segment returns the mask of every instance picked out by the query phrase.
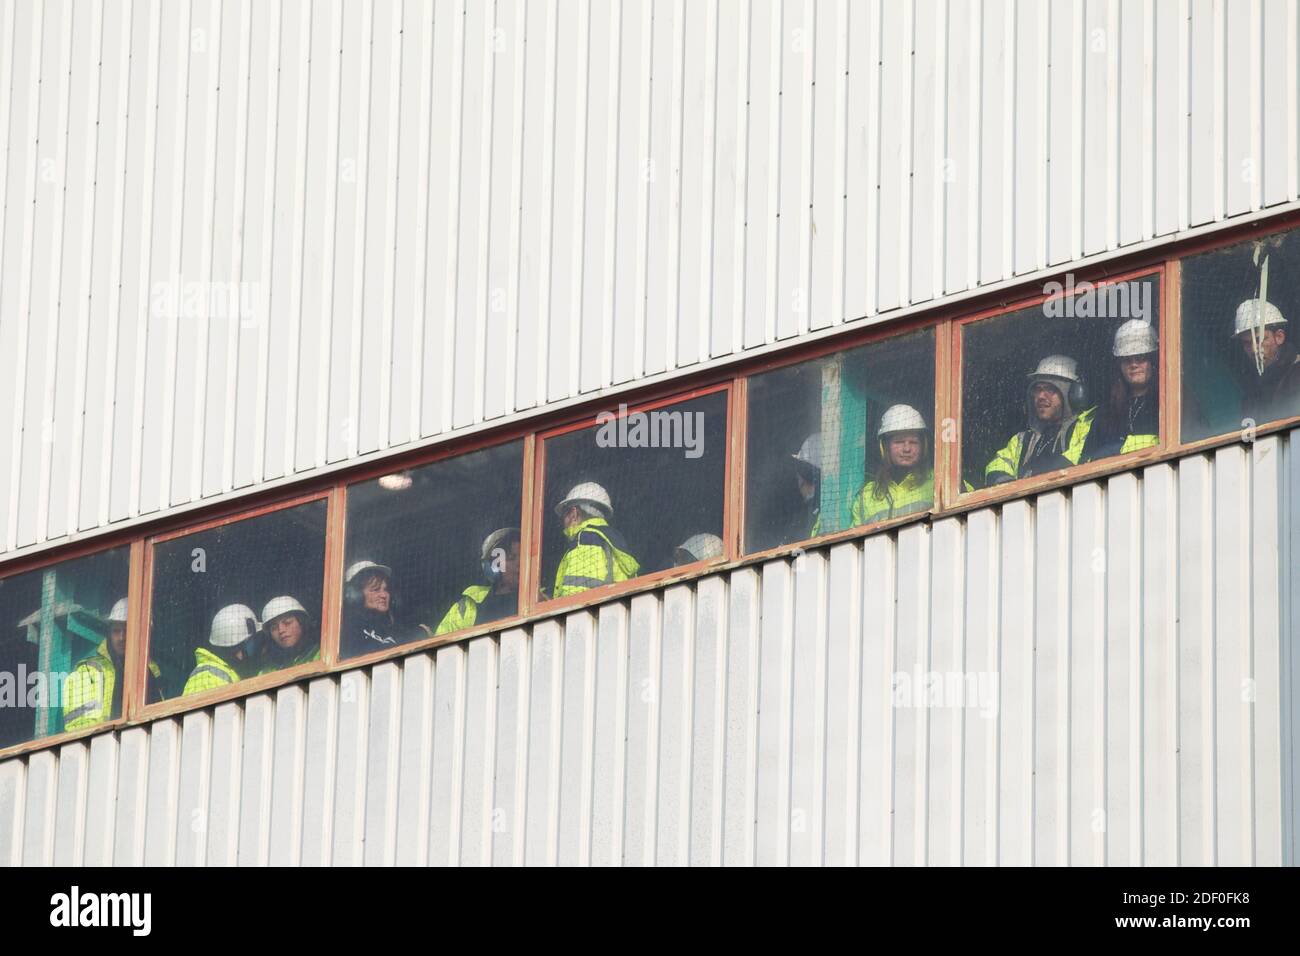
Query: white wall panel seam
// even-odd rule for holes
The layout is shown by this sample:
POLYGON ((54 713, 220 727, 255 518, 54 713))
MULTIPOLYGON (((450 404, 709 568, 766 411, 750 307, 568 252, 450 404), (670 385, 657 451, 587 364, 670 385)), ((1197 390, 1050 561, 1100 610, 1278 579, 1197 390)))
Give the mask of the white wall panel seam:
POLYGON ((402 138, 402 101, 401 77, 407 53, 406 38, 403 27, 406 7, 405 0, 395 0, 395 23, 389 23, 390 38, 394 48, 389 74, 388 105, 387 117, 390 124, 388 139, 389 166, 386 172, 385 207, 386 225, 385 235, 381 325, 379 349, 378 406, 378 434, 376 441, 381 448, 392 445, 391 424, 392 371, 395 360, 393 349, 393 332, 395 321, 396 250, 398 239, 399 169, 402 138))
MULTIPOLYGON (((99 137, 104 55, 103 8, 96 6, 92 19, 92 46, 96 55, 95 80, 91 107, 87 110, 85 136, 92 144, 85 165, 83 189, 86 196, 83 214, 81 252, 79 259, 84 271, 84 293, 76 304, 77 326, 76 368, 73 385, 71 453, 74 457, 67 478, 64 529, 77 530, 80 499, 81 462, 86 456, 84 437, 84 411, 88 389, 87 380, 87 355, 92 302, 94 249, 97 185, 96 174, 100 144, 99 137)), ((47 525, 44 537, 49 537, 47 525)))
MULTIPOLYGON (((56 152, 55 158, 41 157, 42 181, 58 189, 54 215, 50 217, 52 233, 49 260, 51 265, 47 305, 50 310, 47 321, 40 429, 40 467, 36 495, 36 509, 33 516, 34 534, 38 542, 47 539, 50 498, 51 464, 54 444, 57 439, 55 418, 58 342, 61 322, 64 312, 61 294, 65 259, 63 244, 69 164, 68 148, 70 103, 72 92, 70 77, 73 41, 71 2, 65 8, 59 36, 62 56, 59 69, 59 82, 56 102, 58 110, 56 152), (50 181, 45 174, 47 169, 58 169, 58 178, 50 181)), ((39 210, 39 186, 36 206, 39 210)))
MULTIPOLYGON (((352 299, 346 317, 350 334, 347 416, 344 423, 344 444, 347 459, 354 459, 358 454, 362 404, 362 355, 364 322, 366 261, 370 251, 366 240, 369 214, 370 144, 370 119, 374 89, 374 34, 373 3, 361 4, 361 25, 360 40, 358 144, 355 175, 355 216, 352 255, 352 299)), ((395 57, 392 69, 401 64, 395 57)), ((330 460, 327 443, 326 460, 330 460)))
MULTIPOLYGON (((153 502, 144 502, 147 511, 162 510, 175 501, 171 495, 176 413, 179 315, 160 315, 152 300, 146 314, 146 328, 151 319, 163 323, 166 339, 165 350, 161 362, 161 382, 158 393, 145 398, 161 404, 161 425, 155 439, 160 448, 156 497, 153 502)), ((178 53, 177 75, 174 79, 178 102, 171 162, 171 227, 168 247, 162 253, 166 265, 162 284, 178 289, 182 280, 181 263, 183 248, 185 160, 190 96, 190 59, 178 53)), ((194 0, 185 0, 182 36, 190 39, 194 0)), ((145 441, 149 440, 148 413, 144 418, 145 441)))
MULTIPOLYGON (((6 231, 9 209, 8 197, 10 185, 9 174, 9 157, 13 135, 11 128, 16 67, 13 55, 15 31, 15 0, 8 0, 0 11, 0 49, 6 50, 6 62, 0 65, 0 131, 6 139, 7 148, 0 151, 0 261, 3 261, 6 231)), ((0 443, 18 434, 16 408, 13 419, 0 420, 0 443), (11 429, 9 437, 4 433, 7 426, 11 429)), ((9 530, 13 525, 9 517, 10 507, 3 512, 7 524, 0 526, 0 541, 12 548, 9 530)), ((20 313, 13 318, 22 330, 27 326, 20 313)), ((15 453, 13 457, 15 463, 19 456, 15 453)), ((5 324, 1 317, 0 324, 5 324)))
MULTIPOLYGON (((207 31, 211 38, 210 71, 207 77, 207 101, 203 145, 203 223, 201 232, 199 265, 203 292, 199 316, 194 317, 200 327, 194 359, 194 412, 190 434, 190 486, 184 500, 194 501, 202 497, 203 457, 207 426, 216 410, 206 400, 210 345, 212 341, 211 290, 216 234, 216 167, 218 147, 217 131, 220 108, 220 82, 223 51, 221 21, 222 8, 226 0, 212 0, 207 31)), ((237 367, 237 356, 229 351, 225 359, 231 368, 237 367)), ((178 292, 186 287, 183 271, 178 277, 178 292)), ((177 499, 169 492, 163 501, 166 506, 177 499)), ((181 310, 175 320, 178 325, 187 318, 181 310)), ((229 323, 237 329, 238 322, 229 323)))

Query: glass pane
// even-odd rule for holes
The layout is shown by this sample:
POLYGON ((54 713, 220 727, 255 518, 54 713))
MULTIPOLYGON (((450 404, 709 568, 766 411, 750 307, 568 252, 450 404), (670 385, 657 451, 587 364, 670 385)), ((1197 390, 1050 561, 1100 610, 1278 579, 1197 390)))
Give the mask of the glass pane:
POLYGON ((655 409, 628 413, 625 406, 599 416, 598 424, 545 440, 545 502, 541 589, 544 597, 564 597, 668 568, 722 555, 727 428, 727 393, 719 392, 655 409))
POLYGON ((154 546, 149 695, 149 702, 223 688, 243 679, 318 659, 327 509, 324 499, 168 540, 154 546))
POLYGON ((1300 415, 1300 361, 1291 329, 1300 309, 1300 232, 1291 230, 1186 259, 1182 264, 1181 291, 1182 343, 1182 440, 1189 442, 1300 415))
POLYGON ((412 640, 458 631, 518 614, 518 560, 523 458, 523 442, 516 441, 349 486, 348 491, 344 602, 341 637, 341 657, 355 657, 412 640))
POLYGON ((0 748, 63 732, 94 726, 121 715, 129 549, 118 548, 0 580, 0 748))
MULTIPOLYGON (((1160 404, 1158 384, 1158 280, 1154 277, 1108 285, 1066 284, 1065 293, 1031 307, 962 327, 962 475, 967 489, 985 487, 1140 450, 1158 444, 1160 404)), ((1048 293, 1062 291, 1058 283, 1048 283, 1048 293)))
POLYGON ((926 329, 750 377, 748 385, 745 550, 750 553, 857 526, 930 509, 933 499, 934 332, 926 329))

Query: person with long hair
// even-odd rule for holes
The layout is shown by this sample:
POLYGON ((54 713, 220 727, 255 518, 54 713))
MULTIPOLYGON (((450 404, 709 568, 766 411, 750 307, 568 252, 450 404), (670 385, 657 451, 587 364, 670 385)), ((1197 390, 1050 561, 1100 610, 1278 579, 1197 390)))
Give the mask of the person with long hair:
POLYGON ((855 498, 851 508, 852 521, 857 526, 926 510, 932 506, 934 496, 933 451, 929 428, 920 412, 907 404, 894 404, 885 411, 877 432, 880 454, 880 462, 873 477, 864 483, 855 498))
POLYGON ((1086 441, 1082 460, 1089 461, 1130 453, 1159 444, 1158 342, 1155 328, 1144 320, 1128 320, 1118 328, 1114 337, 1112 351, 1115 361, 1115 370, 1105 402, 1086 441))

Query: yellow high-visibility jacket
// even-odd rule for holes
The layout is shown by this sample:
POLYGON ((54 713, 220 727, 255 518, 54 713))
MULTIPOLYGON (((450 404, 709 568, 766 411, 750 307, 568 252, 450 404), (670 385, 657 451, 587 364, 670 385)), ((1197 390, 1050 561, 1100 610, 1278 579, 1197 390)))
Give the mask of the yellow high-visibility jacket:
POLYGON ((1126 437, 1124 442, 1121 447, 1119 454, 1123 455, 1159 444, 1159 436, 1150 434, 1131 434, 1126 437))
POLYGON ((928 470, 923 480, 914 472, 907 474, 901 482, 889 482, 887 490, 880 488, 874 480, 867 481, 857 494, 851 508, 852 521, 854 525, 861 525, 927 510, 932 507, 934 496, 933 470, 928 470))
POLYGON ((215 653, 204 646, 195 649, 196 665, 183 688, 183 696, 193 695, 223 687, 238 682, 241 678, 234 668, 215 653))
POLYGON ((434 632, 438 636, 471 627, 476 623, 479 604, 488 597, 491 591, 489 585, 471 585, 464 590, 461 598, 449 608, 434 632))
POLYGON ((310 652, 306 652, 285 663, 266 663, 258 670, 258 676, 279 671, 302 664, 320 660, 320 649, 318 644, 310 652))
MULTIPOLYGON (((116 665, 108 649, 108 643, 106 639, 100 643, 93 654, 79 662, 66 683, 63 692, 63 730, 76 730, 97 725, 113 718, 112 705, 117 678, 116 665)), ((155 679, 161 675, 157 664, 150 660, 148 668, 155 679)))
POLYGON ((619 537, 602 517, 589 517, 579 524, 564 530, 571 543, 561 560, 556 574, 553 598, 560 598, 611 583, 624 581, 635 577, 640 571, 639 563, 635 557, 615 544, 614 538, 619 537))
MULTIPOLYGON (((1002 473, 1014 478, 1022 477, 1020 473, 1022 455, 1026 446, 1029 429, 1013 434, 1008 442, 989 463, 985 472, 986 484, 995 474, 1002 473)), ((1095 407, 1082 411, 1070 426, 1071 429, 1066 446, 1060 454, 1072 464, 1079 464, 1085 442, 1092 425, 1096 411, 1095 407)))

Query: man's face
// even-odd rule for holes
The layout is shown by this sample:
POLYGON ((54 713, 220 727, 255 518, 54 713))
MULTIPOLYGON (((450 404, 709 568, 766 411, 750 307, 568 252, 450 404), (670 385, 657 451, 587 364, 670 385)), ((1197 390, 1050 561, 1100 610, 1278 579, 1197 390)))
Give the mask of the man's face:
POLYGON ((1145 388, 1150 386, 1152 378, 1153 366, 1149 355, 1124 356, 1120 360, 1120 370, 1125 381, 1131 388, 1145 388))
POLYGON ((390 607, 391 599, 388 580, 382 575, 376 574, 369 577, 362 588, 364 607, 380 613, 387 613, 390 607))
POLYGON ((916 432, 902 432, 889 435, 886 445, 889 459, 893 466, 901 468, 911 468, 916 465, 920 458, 922 449, 922 442, 920 434, 916 432))
POLYGON ((273 621, 268 629, 271 638, 281 649, 288 650, 297 646, 303 638, 302 622, 296 613, 289 613, 280 616, 273 621))
POLYGON ((1278 351, 1285 341, 1287 333, 1282 329, 1265 329, 1258 339, 1258 345, 1257 349, 1249 332, 1239 335, 1238 339, 1248 359, 1254 364, 1257 351, 1264 367, 1268 367, 1275 361, 1278 351))
POLYGON ((126 626, 122 623, 113 623, 109 633, 109 644, 111 652, 115 656, 120 657, 124 655, 126 640, 126 626))
POLYGON ((1040 422, 1049 423, 1058 421, 1062 418, 1063 410, 1063 400, 1061 394, 1055 386, 1045 382, 1039 382, 1034 384, 1031 390, 1031 398, 1036 417, 1040 422))
POLYGON ((797 474, 797 482, 799 491, 802 499, 806 501, 811 499, 816 491, 816 485, 801 474, 797 474))
POLYGON ((564 528, 568 529, 581 523, 583 517, 582 513, 576 505, 571 505, 564 511, 563 520, 564 528))

